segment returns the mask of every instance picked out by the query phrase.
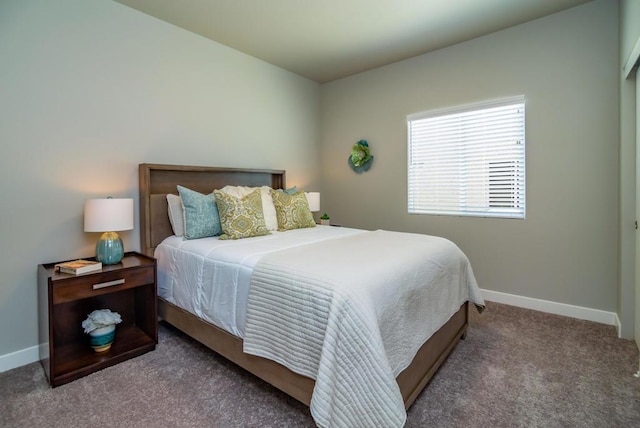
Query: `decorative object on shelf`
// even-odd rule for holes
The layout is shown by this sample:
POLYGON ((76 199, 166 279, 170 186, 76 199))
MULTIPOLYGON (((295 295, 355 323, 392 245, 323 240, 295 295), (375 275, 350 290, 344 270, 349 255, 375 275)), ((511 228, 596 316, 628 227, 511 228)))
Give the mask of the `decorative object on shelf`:
POLYGON ((352 146, 352 150, 348 160, 350 167, 357 173, 361 173, 369 170, 373 161, 374 157, 371 155, 369 146, 367 140, 359 140, 356 144, 352 146))
POLYGON ((95 310, 89 314, 87 318, 81 323, 85 333, 89 334, 90 338, 90 344, 95 352, 104 352, 110 349, 115 337, 115 331, 116 325, 122 321, 121 317, 118 312, 113 312, 108 309, 102 309, 98 310, 95 310))
POLYGON ((90 344, 95 352, 104 352, 110 349, 115 337, 115 325, 111 325, 96 329, 89 333, 90 339, 90 344))
POLYGON ((320 193, 318 192, 305 192, 305 196, 306 196, 310 211, 313 213, 314 212, 318 212, 320 209, 320 193))
POLYGON ((110 197, 105 199, 92 199, 85 201, 84 210, 84 228, 85 232, 104 232, 96 244, 96 259, 103 264, 108 265, 119 263, 122 259, 124 255, 124 248, 120 236, 115 232, 133 229, 133 199, 126 198, 116 199, 110 197))
POLYGON ((324 213, 320 218, 320 224, 323 225, 330 225, 330 217, 326 214, 328 213, 324 213))

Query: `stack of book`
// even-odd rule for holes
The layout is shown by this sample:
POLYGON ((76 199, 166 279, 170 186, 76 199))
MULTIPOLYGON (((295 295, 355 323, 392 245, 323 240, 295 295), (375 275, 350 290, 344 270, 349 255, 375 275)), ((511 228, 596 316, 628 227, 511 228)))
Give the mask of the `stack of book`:
POLYGON ((55 265, 55 271, 62 273, 74 274, 76 275, 94 271, 101 270, 102 268, 102 264, 101 262, 85 260, 80 259, 78 260, 60 263, 55 265))

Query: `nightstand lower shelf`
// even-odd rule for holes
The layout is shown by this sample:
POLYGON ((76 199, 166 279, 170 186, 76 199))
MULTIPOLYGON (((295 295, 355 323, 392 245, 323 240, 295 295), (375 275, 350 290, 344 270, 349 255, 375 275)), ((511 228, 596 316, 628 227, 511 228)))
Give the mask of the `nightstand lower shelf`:
POLYGON ((88 338, 86 343, 73 343, 55 348, 56 357, 63 362, 56 364, 53 376, 56 386, 66 383, 77 378, 118 363, 152 350, 155 348, 155 340, 139 328, 133 325, 127 326, 118 326, 116 330, 116 337, 111 347, 108 351, 97 353, 88 345, 88 338))

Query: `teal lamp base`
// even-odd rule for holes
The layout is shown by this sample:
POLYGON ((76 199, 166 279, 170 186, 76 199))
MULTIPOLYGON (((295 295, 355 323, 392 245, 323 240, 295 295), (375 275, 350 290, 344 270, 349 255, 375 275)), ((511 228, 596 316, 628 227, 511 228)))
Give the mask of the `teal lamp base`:
POLYGON ((96 260, 105 265, 115 264, 120 262, 124 255, 124 249, 122 241, 118 234, 115 232, 104 232, 101 236, 96 245, 96 260))

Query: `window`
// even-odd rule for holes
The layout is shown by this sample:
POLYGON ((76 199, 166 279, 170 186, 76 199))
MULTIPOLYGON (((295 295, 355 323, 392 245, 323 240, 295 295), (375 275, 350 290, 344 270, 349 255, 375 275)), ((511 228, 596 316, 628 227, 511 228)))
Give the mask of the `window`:
POLYGON ((408 213, 413 214, 430 214, 519 218, 525 218, 525 111, 524 96, 506 100, 433 112, 415 114, 407 117, 408 131, 408 213))

